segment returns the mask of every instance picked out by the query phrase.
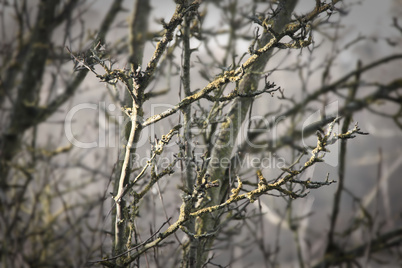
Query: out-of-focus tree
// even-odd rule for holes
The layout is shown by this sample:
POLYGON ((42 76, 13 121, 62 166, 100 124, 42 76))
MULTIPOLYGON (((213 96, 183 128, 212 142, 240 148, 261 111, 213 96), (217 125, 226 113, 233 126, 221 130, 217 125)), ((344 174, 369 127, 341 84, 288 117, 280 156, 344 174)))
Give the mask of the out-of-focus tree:
POLYGON ((93 36, 88 35, 84 23, 87 9, 91 7, 84 1, 73 0, 67 1, 56 0, 26 1, 1 1, 1 32, 0 103, 1 107, 0 150, 0 195, 1 267, 70 267, 83 265, 94 252, 99 256, 100 241, 93 228, 99 229, 103 213, 102 209, 103 197, 81 192, 83 188, 92 185, 101 177, 94 165, 85 175, 73 180, 65 177, 72 175, 69 171, 80 168, 79 162, 71 152, 73 146, 63 140, 63 131, 60 136, 49 134, 48 124, 53 124, 55 129, 64 124, 52 121, 79 89, 89 72, 88 69, 73 71, 71 64, 71 57, 65 48, 66 44, 73 45, 78 48, 89 42, 93 43, 83 53, 91 65, 90 54, 100 49, 100 44, 105 43, 105 37, 122 8, 122 1, 112 1, 107 13, 93 36), (96 214, 100 217, 98 221, 92 219, 96 214))

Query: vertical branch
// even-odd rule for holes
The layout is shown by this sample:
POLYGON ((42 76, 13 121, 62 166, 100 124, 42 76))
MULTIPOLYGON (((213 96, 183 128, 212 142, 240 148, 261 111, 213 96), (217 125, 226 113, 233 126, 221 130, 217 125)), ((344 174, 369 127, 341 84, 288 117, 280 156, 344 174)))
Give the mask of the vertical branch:
MULTIPOLYGON (((125 126, 120 126, 126 128, 120 133, 125 133, 124 142, 125 146, 121 151, 117 165, 120 172, 116 173, 114 191, 116 210, 114 214, 114 224, 112 228, 114 231, 114 240, 113 255, 118 255, 122 253, 126 244, 130 239, 131 233, 127 233, 129 221, 129 215, 126 211, 126 203, 122 196, 125 189, 129 181, 131 156, 136 152, 136 144, 140 138, 141 126, 138 119, 144 114, 142 108, 144 96, 144 87, 142 87, 137 76, 126 83, 126 90, 123 103, 123 106, 131 111, 129 123, 125 126), (135 96, 134 100, 131 96, 135 96)), ((148 1, 144 0, 138 0, 135 5, 135 11, 132 22, 130 26, 130 53, 129 60, 132 72, 141 75, 137 70, 141 67, 146 38, 150 8, 148 1)), ((118 258, 117 263, 123 262, 118 258)))
MULTIPOLYGON (((191 128, 191 104, 182 108, 183 118, 183 134, 184 142, 185 176, 185 186, 188 192, 192 192, 194 185, 195 178, 192 166, 192 139, 190 130, 191 128)), ((185 97, 191 96, 190 77, 191 52, 190 41, 191 32, 190 29, 194 12, 188 12, 184 18, 184 22, 182 26, 182 40, 183 44, 182 59, 182 74, 181 81, 183 86, 185 97)), ((182 267, 193 267, 195 258, 194 242, 196 243, 195 238, 188 236, 190 242, 184 245, 182 267)), ((194 233, 195 228, 193 219, 190 219, 186 224, 187 229, 192 233, 194 233)))
POLYGON ((131 65, 132 71, 134 71, 141 66, 144 53, 145 42, 147 41, 146 37, 147 35, 148 23, 148 19, 151 8, 148 1, 139 0, 136 4, 135 11, 131 25, 130 30, 130 45, 129 50, 130 48, 129 62, 131 65))
POLYGON ((124 157, 119 176, 118 180, 116 181, 117 187, 117 191, 115 200, 116 206, 115 218, 114 225, 115 237, 114 248, 115 254, 120 254, 123 250, 125 242, 126 236, 125 232, 128 220, 124 214, 123 216, 123 211, 125 206, 125 202, 121 197, 122 195, 128 180, 127 179, 129 175, 131 150, 135 150, 135 147, 133 147, 134 139, 136 132, 136 124, 137 126, 136 118, 137 114, 136 113, 137 109, 132 109, 133 112, 130 118, 131 124, 131 128, 129 137, 126 144, 125 149, 124 157))
MULTIPOLYGON (((191 22, 193 17, 193 13, 189 12, 184 16, 183 35, 182 37, 183 41, 183 61, 182 66, 183 72, 182 77, 182 81, 185 97, 191 96, 190 79, 190 62, 191 56, 190 37, 191 31, 190 33, 191 22)), ((191 123, 191 106, 190 105, 183 107, 184 121, 184 129, 185 151, 185 158, 186 180, 188 190, 192 190, 194 183, 194 179, 193 170, 191 166, 192 151, 191 142, 191 135, 190 131, 191 123)))
MULTIPOLYGON (((225 174, 230 167, 219 164, 221 159, 230 159, 235 144, 235 140, 245 119, 252 101, 251 97, 246 98, 239 98, 235 99, 226 117, 225 121, 221 124, 219 133, 215 145, 212 150, 210 164, 207 171, 212 180, 219 180, 219 186, 211 190, 211 200, 214 205, 221 203, 226 197, 229 187, 229 179, 225 174)), ((263 71, 272 53, 272 49, 260 57, 246 72, 239 84, 239 93, 249 93, 257 90, 261 72, 263 71)), ((296 5, 297 0, 281 0, 278 5, 272 28, 275 32, 280 33, 288 22, 290 22, 291 15, 296 5)), ((214 230, 219 222, 216 212, 215 215, 205 214, 201 223, 198 227, 196 232, 200 235, 210 231, 214 230)), ((197 262, 202 263, 205 261, 208 255, 208 249, 212 246, 213 240, 212 237, 205 240, 198 250, 197 262)), ((260 42, 263 47, 266 44, 273 38, 272 34, 265 30, 260 42)))
POLYGON ((293 215, 293 201, 290 197, 287 201, 288 202, 286 210, 286 215, 289 227, 293 234, 294 239, 296 248, 298 263, 298 264, 300 268, 304 268, 304 264, 300 239, 300 235, 299 228, 300 222, 299 224, 300 219, 294 219, 292 213, 293 215))
MULTIPOLYGON (((327 244, 326 253, 329 253, 335 249, 334 240, 334 235, 336 223, 340 208, 340 204, 342 192, 344 187, 345 168, 346 156, 346 152, 347 148, 346 146, 347 140, 343 138, 340 142, 339 165, 338 171, 339 175, 338 186, 337 190, 335 194, 331 216, 330 223, 330 228, 328 234, 328 239, 327 244)), ((358 61, 357 66, 355 77, 355 84, 350 88, 348 98, 346 102, 345 107, 354 100, 359 85, 361 70, 361 61, 358 61)), ((346 115, 343 123, 341 133, 346 133, 351 122, 352 118, 352 113, 346 115)))
MULTIPOLYGON (((113 255, 119 255, 124 251, 124 247, 130 239, 131 233, 127 233, 128 228, 127 228, 130 223, 128 209, 125 201, 123 197, 123 194, 129 182, 130 173, 131 168, 130 164, 132 159, 132 155, 136 152, 136 145, 139 139, 142 127, 138 119, 142 116, 142 101, 138 100, 133 100, 133 104, 131 110, 130 119, 129 123, 125 126, 125 130, 129 129, 129 134, 124 147, 120 153, 124 155, 122 161, 120 156, 117 165, 119 168, 120 172, 116 174, 115 180, 114 195, 115 196, 114 200, 116 204, 116 209, 114 215, 114 224, 113 228, 114 232, 114 240, 113 255)), ((137 88, 137 92, 140 91, 136 85, 132 88, 137 88)), ((116 260, 120 263, 120 257, 116 260)), ((134 228, 134 224, 130 227, 134 228)), ((125 85, 129 88, 131 86, 125 85)))

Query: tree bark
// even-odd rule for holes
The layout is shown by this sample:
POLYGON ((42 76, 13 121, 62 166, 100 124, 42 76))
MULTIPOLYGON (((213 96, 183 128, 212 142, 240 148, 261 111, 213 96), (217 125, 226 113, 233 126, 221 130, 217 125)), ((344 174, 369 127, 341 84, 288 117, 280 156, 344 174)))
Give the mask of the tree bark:
MULTIPOLYGON (((214 147, 211 154, 211 159, 207 171, 210 176, 212 181, 218 180, 220 186, 210 189, 210 196, 209 205, 216 205, 221 203, 226 199, 229 188, 229 179, 227 172, 230 166, 221 166, 222 159, 226 159, 230 160, 232 155, 237 136, 245 119, 254 98, 242 98, 235 99, 229 111, 225 121, 221 124, 218 136, 214 147)), ((261 75, 272 53, 272 48, 249 68, 239 84, 239 93, 249 93, 257 90, 261 75)), ((280 0, 273 19, 272 29, 278 33, 282 31, 286 25, 291 19, 291 15, 297 3, 297 0, 280 0)), ((213 232, 218 226, 220 222, 218 212, 215 212, 201 217, 197 222, 196 230, 198 235, 201 235, 213 232)), ((215 238, 213 235, 198 241, 196 249, 197 253, 196 267, 201 267, 207 259, 209 251, 213 244, 215 238)), ((273 38, 272 34, 265 30, 260 40, 261 47, 268 43, 273 38)))

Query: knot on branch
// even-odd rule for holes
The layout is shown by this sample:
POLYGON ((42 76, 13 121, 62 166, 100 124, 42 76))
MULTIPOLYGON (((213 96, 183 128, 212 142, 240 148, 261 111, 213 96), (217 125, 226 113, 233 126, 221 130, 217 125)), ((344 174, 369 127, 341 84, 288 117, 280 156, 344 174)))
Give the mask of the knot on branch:
POLYGON ((161 139, 159 141, 155 136, 155 142, 153 146, 152 145, 152 150, 156 155, 160 155, 163 151, 164 146, 169 143, 171 139, 174 135, 178 133, 179 129, 183 126, 180 124, 178 125, 177 125, 169 131, 169 133, 165 135, 162 135, 161 139))
POLYGON ((132 78, 136 84, 139 84, 141 80, 144 76, 144 72, 142 70, 141 66, 138 66, 136 70, 130 72, 129 74, 130 78, 132 78))

